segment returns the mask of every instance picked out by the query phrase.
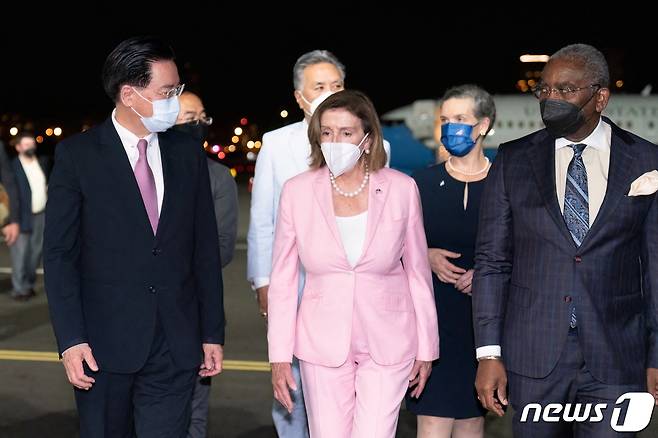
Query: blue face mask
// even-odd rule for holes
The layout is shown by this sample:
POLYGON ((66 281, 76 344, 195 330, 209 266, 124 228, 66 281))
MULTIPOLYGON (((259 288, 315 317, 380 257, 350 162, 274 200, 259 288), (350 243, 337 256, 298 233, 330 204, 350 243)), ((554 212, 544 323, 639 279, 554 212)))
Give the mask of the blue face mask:
POLYGON ((461 157, 465 156, 474 148, 476 141, 471 138, 473 128, 477 125, 471 125, 459 123, 446 123, 441 126, 441 142, 449 153, 454 156, 461 157))

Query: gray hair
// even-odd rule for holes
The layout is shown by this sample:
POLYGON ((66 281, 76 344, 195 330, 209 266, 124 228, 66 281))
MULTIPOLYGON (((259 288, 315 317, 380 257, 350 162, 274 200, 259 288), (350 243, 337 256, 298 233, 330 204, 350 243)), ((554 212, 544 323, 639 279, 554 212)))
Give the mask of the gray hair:
POLYGON ((452 98, 472 98, 474 102, 474 114, 477 119, 480 120, 485 117, 490 119, 489 129, 494 127, 496 116, 496 108, 492 95, 479 86, 472 84, 465 84, 463 85, 455 86, 448 89, 439 101, 439 108, 446 101, 452 98))
POLYGON ((293 69, 293 81, 295 90, 301 90, 303 81, 303 73, 305 69, 311 65, 322 63, 329 63, 334 65, 338 70, 341 76, 341 79, 344 81, 346 73, 345 72, 345 66, 330 52, 326 50, 314 50, 301 55, 297 60, 293 69))
POLYGON ((593 46, 585 44, 571 44, 560 49, 551 56, 549 60, 561 59, 582 64, 591 80, 603 88, 608 88, 610 79, 608 64, 603 54, 593 46))

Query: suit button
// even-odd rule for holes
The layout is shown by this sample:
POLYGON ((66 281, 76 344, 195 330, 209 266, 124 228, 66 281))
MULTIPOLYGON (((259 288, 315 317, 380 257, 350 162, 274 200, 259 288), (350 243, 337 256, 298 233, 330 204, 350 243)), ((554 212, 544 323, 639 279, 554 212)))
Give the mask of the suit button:
POLYGON ((149 286, 148 289, 150 293, 156 293, 156 288, 153 286, 149 286))
POLYGON ((574 260, 576 263, 581 263, 582 259, 580 256, 576 256, 575 255, 574 260))
POLYGON ((152 249, 152 254, 155 256, 157 256, 158 252, 158 250, 156 249, 152 249))
POLYGON ((569 303, 572 301, 572 297, 570 296, 564 296, 564 302, 569 303))

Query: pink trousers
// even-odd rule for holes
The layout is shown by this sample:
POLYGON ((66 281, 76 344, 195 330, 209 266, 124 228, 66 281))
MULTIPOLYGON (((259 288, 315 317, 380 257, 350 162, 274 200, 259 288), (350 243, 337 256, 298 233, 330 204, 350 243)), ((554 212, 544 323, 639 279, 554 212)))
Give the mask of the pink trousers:
POLYGON ((351 350, 345 363, 338 367, 327 367, 306 362, 300 360, 302 382, 311 438, 395 438, 400 406, 408 387, 410 373, 413 366, 414 360, 407 361, 396 365, 386 366, 379 365, 373 361, 368 352, 366 337, 356 317, 353 323, 351 350))

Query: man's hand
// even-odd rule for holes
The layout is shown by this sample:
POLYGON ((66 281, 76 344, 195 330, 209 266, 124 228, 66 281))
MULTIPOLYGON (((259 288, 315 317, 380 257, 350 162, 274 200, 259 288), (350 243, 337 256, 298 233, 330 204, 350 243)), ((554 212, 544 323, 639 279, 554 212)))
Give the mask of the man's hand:
POLYGON ((267 321, 268 299, 267 295, 268 293, 269 285, 256 289, 258 305, 259 314, 267 321))
POLYGON ((20 233, 20 228, 18 223, 10 223, 2 227, 2 233, 6 242, 7 246, 12 246, 16 241, 20 233))
POLYGON ((422 361, 416 360, 410 374, 409 381, 409 388, 416 387, 409 395, 414 398, 418 398, 423 391, 430 374, 432 370, 432 361, 422 361))
POLYGON ((439 248, 430 248, 428 253, 431 267, 432 270, 442 282, 446 283, 455 284, 466 271, 465 269, 458 267, 448 261, 448 258, 457 258, 461 257, 461 254, 449 251, 439 248))
POLYGON ((204 343, 202 346, 204 354, 204 359, 198 374, 202 377, 209 377, 214 376, 222 372, 223 366, 223 346, 219 344, 214 344, 204 343))
POLYGON ((83 367, 83 361, 87 363, 88 367, 95 372, 99 370, 88 343, 82 343, 69 348, 63 352, 62 359, 69 382, 79 389, 89 390, 95 382, 95 378, 85 375, 83 367))
POLYGON ((647 368, 647 391, 653 396, 655 400, 655 404, 658 405, 658 368, 647 368))
POLYGON ((455 284, 455 288, 464 294, 471 295, 471 288, 473 277, 474 270, 470 269, 460 277, 458 281, 455 284))
POLYGON ((282 363, 271 363, 272 373, 272 383, 274 394, 274 398, 282 404, 287 409, 288 413, 292 413, 294 404, 290 395, 290 390, 296 391, 297 387, 292 374, 291 364, 286 362, 282 363))
POLYGON ((505 414, 503 407, 508 405, 506 390, 507 380, 506 371, 501 360, 493 359, 483 359, 478 363, 478 367, 475 384, 478 398, 483 406, 488 410, 493 412, 501 417, 505 414), (497 391, 497 399, 494 395, 497 391))

